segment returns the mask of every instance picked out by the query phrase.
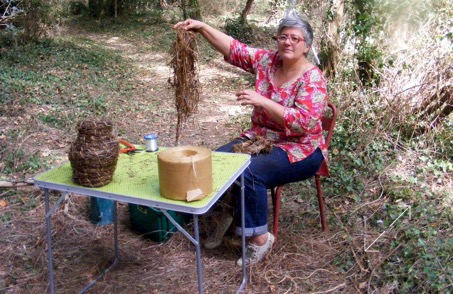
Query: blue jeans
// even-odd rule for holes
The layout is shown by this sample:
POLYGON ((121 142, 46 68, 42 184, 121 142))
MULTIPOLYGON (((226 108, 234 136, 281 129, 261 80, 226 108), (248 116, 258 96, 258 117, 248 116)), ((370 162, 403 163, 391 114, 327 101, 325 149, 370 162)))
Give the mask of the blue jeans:
MULTIPOLYGON (((290 163, 286 152, 277 147, 273 147, 269 153, 263 154, 252 155, 249 167, 244 171, 245 193, 245 236, 248 237, 264 234, 268 232, 268 198, 267 189, 283 184, 304 180, 314 176, 324 160, 321 150, 318 148, 309 156, 303 160, 295 163, 290 163)), ((241 235, 243 234, 240 224, 241 209, 239 201, 236 201, 236 234, 241 235)), ((221 152, 233 152, 233 146, 244 141, 244 139, 237 139, 215 150, 221 152)), ((233 195, 235 199, 239 199, 240 195, 240 189, 236 184, 233 190, 233 195)))

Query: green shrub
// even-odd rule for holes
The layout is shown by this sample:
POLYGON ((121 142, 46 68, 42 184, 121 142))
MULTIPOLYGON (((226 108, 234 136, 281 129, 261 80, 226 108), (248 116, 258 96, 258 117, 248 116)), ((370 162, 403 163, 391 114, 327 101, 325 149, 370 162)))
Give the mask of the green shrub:
POLYGON ((225 25, 225 30, 229 35, 238 40, 244 43, 245 43, 249 44, 253 42, 254 38, 253 37, 253 29, 247 22, 243 22, 241 18, 230 18, 226 20, 225 25))

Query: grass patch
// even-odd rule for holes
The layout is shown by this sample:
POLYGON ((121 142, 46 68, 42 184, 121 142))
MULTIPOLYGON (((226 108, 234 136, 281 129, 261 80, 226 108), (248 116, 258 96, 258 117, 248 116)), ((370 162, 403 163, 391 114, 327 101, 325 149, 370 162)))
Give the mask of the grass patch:
POLYGON ((89 39, 77 38, 69 38, 50 41, 31 47, 21 47, 16 50, 12 50, 1 56, 2 66, 0 80, 5 90, 1 97, 3 105, 14 103, 24 106, 31 104, 43 107, 44 111, 37 116, 44 123, 57 128, 63 128, 67 126, 66 121, 73 121, 88 116, 101 116, 106 114, 117 105, 116 99, 121 96, 132 96, 130 86, 132 74, 126 63, 116 51, 107 49, 96 44, 89 39))

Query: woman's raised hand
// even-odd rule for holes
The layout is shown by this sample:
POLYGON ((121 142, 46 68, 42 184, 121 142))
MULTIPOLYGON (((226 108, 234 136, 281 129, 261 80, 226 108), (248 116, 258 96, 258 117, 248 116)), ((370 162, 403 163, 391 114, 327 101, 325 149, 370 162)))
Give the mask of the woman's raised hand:
POLYGON ((176 23, 173 27, 173 29, 176 29, 181 28, 185 30, 190 30, 197 31, 202 28, 205 24, 203 22, 196 20, 191 19, 187 19, 187 20, 180 22, 176 23))
POLYGON ((225 58, 229 59, 230 53, 230 45, 232 38, 224 33, 212 27, 207 24, 200 21, 191 19, 186 20, 181 22, 176 23, 173 27, 175 29, 182 29, 187 31, 192 30, 190 31, 195 31, 199 33, 218 51, 225 56, 225 58))

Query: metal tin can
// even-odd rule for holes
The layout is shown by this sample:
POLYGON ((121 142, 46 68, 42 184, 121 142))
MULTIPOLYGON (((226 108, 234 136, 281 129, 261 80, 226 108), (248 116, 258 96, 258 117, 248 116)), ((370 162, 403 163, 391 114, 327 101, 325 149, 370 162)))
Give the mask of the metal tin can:
POLYGON ((146 151, 149 152, 154 152, 158 150, 157 137, 157 135, 155 134, 147 134, 149 135, 145 135, 144 137, 146 144, 146 151))

